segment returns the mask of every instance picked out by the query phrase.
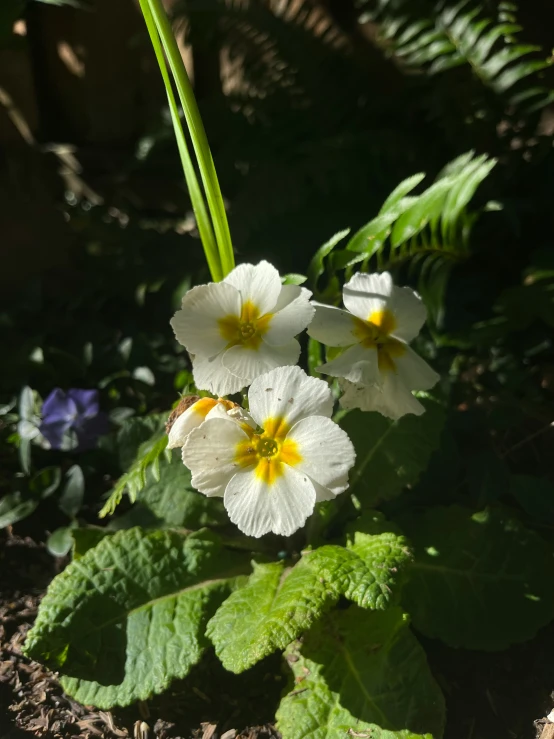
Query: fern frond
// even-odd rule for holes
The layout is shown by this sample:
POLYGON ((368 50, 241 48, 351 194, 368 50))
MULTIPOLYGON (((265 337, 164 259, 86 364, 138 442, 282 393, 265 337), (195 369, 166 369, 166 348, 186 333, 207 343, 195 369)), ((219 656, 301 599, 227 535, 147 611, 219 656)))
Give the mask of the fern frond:
POLYGON ((483 6, 474 4, 469 0, 463 0, 453 6, 443 0, 435 4, 428 15, 413 14, 410 3, 399 3, 392 0, 381 0, 373 18, 379 24, 381 39, 405 67, 434 75, 467 64, 479 80, 496 94, 505 98, 508 104, 525 114, 530 114, 554 100, 554 91, 540 83, 540 73, 551 64, 545 59, 531 56, 542 50, 540 46, 518 43, 517 35, 522 29, 515 21, 515 3, 505 3, 499 8, 498 21, 483 16, 483 6))
MULTIPOLYGON (((417 174, 401 182, 389 196, 376 217, 356 232, 341 250, 318 252, 307 274, 320 276, 323 271, 322 262, 325 258, 330 285, 336 285, 335 271, 345 269, 348 277, 354 266, 361 263, 361 269, 383 271, 407 265, 412 274, 417 275, 419 291, 424 295, 434 322, 439 322, 447 282, 452 267, 470 256, 469 239, 477 213, 468 211, 468 206, 478 187, 489 174, 497 161, 484 155, 475 157, 473 152, 468 152, 447 165, 439 174, 435 182, 419 195, 411 194, 424 178, 424 173, 417 174)), ((320 299, 330 299, 329 291, 318 291, 318 284, 313 284, 314 291, 320 299)))
POLYGON ((161 456, 165 453, 166 458, 170 461, 172 456, 167 448, 168 438, 164 430, 160 430, 149 439, 141 444, 136 457, 130 468, 118 481, 99 514, 100 518, 113 514, 116 508, 120 503, 126 491, 131 502, 135 503, 138 493, 147 484, 146 473, 150 469, 155 480, 159 481, 160 477, 159 466, 161 456))

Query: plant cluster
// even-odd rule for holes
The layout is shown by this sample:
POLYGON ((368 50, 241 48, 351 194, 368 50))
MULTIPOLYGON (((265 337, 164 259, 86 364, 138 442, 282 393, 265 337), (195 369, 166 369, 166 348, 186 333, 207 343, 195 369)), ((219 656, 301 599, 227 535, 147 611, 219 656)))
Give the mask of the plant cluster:
MULTIPOLYGON (((28 387, 2 414, 21 461, 20 488, 0 501, 0 523, 20 521, 55 491, 67 520, 50 548, 56 553, 72 551, 72 563, 52 582, 26 644, 26 653, 59 672, 65 691, 83 703, 108 708, 150 698, 215 654, 226 670, 240 674, 275 652, 282 652, 288 678, 276 715, 284 739, 357 736, 387 739, 441 738, 446 722, 444 697, 425 655, 432 639, 456 649, 498 651, 529 640, 554 619, 553 564, 548 533, 554 521, 554 492, 545 460, 527 456, 533 442, 550 432, 552 412, 548 369, 553 357, 549 333, 554 322, 552 241, 535 223, 534 211, 522 190, 553 162, 537 130, 538 118, 552 100, 537 47, 517 42, 513 5, 384 0, 355 3, 354 19, 377 30, 378 48, 407 81, 402 100, 414 125, 400 149, 415 166, 382 192, 388 177, 375 165, 374 217, 356 229, 339 231, 313 254, 306 272, 283 275, 266 261, 236 267, 215 172, 195 107, 156 1, 142 0, 142 7, 167 87, 170 116, 213 283, 175 289, 180 303, 171 322, 180 349, 166 335, 145 351, 166 381, 162 395, 144 365, 114 367, 101 386, 115 433, 108 432, 94 390, 46 388, 44 401, 28 387), (120 505, 128 508, 104 527, 78 517, 89 470, 109 470, 112 480, 100 516, 112 516, 120 505), (193 164, 169 73, 173 73, 186 124, 193 125, 193 164), (433 133, 438 147, 420 151, 433 133), (534 246, 522 248, 518 228, 534 246), (133 409, 120 407, 124 397, 132 397, 133 409), (420 160, 435 177, 418 172, 420 160)), ((273 142, 260 146, 268 130, 290 132, 292 108, 298 128, 312 126, 322 111, 310 65, 292 62, 309 35, 309 15, 291 10, 272 15, 263 4, 224 3, 212 9, 244 63, 246 92, 228 95, 230 139, 220 147, 225 182, 239 193, 230 212, 231 228, 273 173, 296 180, 304 165, 322 176, 350 151, 363 151, 371 165, 379 161, 363 130, 375 108, 359 101, 357 67, 335 29, 311 37, 314 69, 320 53, 351 73, 343 90, 331 75, 328 94, 337 104, 312 152, 302 149, 300 134, 284 167, 271 159, 273 142), (224 156, 245 135, 248 118, 251 158, 239 185, 224 156), (341 109, 351 112, 350 137, 338 137, 341 109)), ((277 204, 265 202, 243 229, 242 245, 264 230, 259 221, 275 222, 277 204)), ((533 185, 544 224, 550 223, 543 190, 533 185)), ((280 205, 295 213, 293 183, 280 205)), ((393 172, 400 171, 394 150, 385 156, 393 172)), ((193 31, 198 6, 187 3, 193 31)))

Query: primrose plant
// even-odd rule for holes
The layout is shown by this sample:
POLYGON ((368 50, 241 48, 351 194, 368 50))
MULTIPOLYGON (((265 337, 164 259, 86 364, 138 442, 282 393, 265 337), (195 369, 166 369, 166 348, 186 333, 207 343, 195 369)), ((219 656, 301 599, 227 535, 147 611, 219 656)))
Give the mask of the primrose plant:
MULTIPOLYGON (((236 267, 219 186, 192 91, 161 0, 139 0, 166 87, 180 155, 213 282, 189 289, 171 323, 177 340, 189 353, 194 383, 169 415, 127 419, 117 439, 135 439, 133 463, 115 486, 99 516, 112 514, 126 492, 135 510, 150 513, 141 526, 112 526, 73 530, 73 561, 51 583, 25 645, 26 654, 59 672, 64 691, 83 703, 105 709, 151 698, 178 678, 201 679, 195 665, 208 663, 211 648, 227 672, 242 673, 278 650, 284 654, 289 677, 277 710, 277 726, 284 739, 343 739, 349 736, 377 739, 441 739, 445 718, 444 699, 413 630, 457 648, 500 649, 529 638, 554 617, 554 566, 548 544, 502 509, 473 510, 458 499, 428 508, 418 485, 440 444, 446 414, 436 388, 440 376, 411 348, 426 320, 425 302, 412 288, 395 286, 387 262, 434 258, 423 270, 444 293, 451 256, 464 252, 476 214, 468 212, 469 201, 495 162, 468 152, 449 164, 426 190, 412 194, 425 175, 408 177, 388 196, 378 215, 342 244, 350 232, 340 232, 316 251, 305 278, 298 274, 282 277, 268 261, 236 267), (169 74, 177 89, 201 179, 200 184, 181 122, 169 74)), ((83 398, 69 396, 53 400, 52 437, 78 415, 77 437, 85 432, 93 405, 83 398)), ((424 297, 428 283, 420 276, 418 290, 424 297)))

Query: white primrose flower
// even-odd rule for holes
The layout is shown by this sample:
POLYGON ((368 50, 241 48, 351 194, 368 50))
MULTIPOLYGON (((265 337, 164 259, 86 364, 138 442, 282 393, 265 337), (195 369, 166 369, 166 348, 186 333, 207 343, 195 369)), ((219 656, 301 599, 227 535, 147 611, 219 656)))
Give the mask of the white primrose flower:
POLYGON ((347 434, 330 419, 334 401, 326 382, 306 375, 300 367, 277 368, 255 379, 247 393, 252 423, 245 423, 244 419, 210 418, 190 433, 183 448, 183 462, 192 471, 192 485, 207 496, 222 496, 230 518, 245 534, 257 537, 269 532, 288 536, 301 527, 313 511, 316 501, 332 499, 348 487, 348 472, 355 462, 354 448, 347 434))
POLYGON ((394 287, 390 273, 379 274, 357 274, 342 288, 345 310, 316 303, 316 314, 308 330, 310 336, 328 346, 345 348, 340 354, 320 367, 318 371, 340 378, 339 382, 344 392, 340 402, 343 408, 360 408, 365 411, 374 410, 396 420, 407 413, 421 415, 425 408, 411 393, 415 390, 427 390, 435 385, 440 376, 409 347, 408 343, 416 337, 426 319, 426 310, 418 294, 408 287, 394 287))
POLYGON ((310 291, 295 285, 282 285, 278 271, 265 260, 256 265, 243 264, 232 270, 222 282, 203 285, 191 289, 182 299, 182 306, 171 321, 176 338, 192 355, 194 380, 197 386, 218 395, 226 395, 236 392, 249 385, 255 377, 276 367, 296 364, 300 353, 300 345, 294 337, 307 327, 315 312, 309 301, 310 291))
POLYGON ((209 418, 220 417, 226 417, 227 413, 233 412, 235 408, 240 408, 237 404, 225 399, 201 398, 197 396, 186 396, 180 402, 170 416, 166 425, 166 429, 168 436, 168 443, 167 448, 171 449, 182 447, 191 431, 209 418))

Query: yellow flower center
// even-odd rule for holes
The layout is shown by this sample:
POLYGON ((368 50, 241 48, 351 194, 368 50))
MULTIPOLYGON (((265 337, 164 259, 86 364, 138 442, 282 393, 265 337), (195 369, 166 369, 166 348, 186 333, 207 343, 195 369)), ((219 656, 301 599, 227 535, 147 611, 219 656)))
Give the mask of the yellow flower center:
POLYGON ((402 356, 406 350, 405 344, 389 335, 397 328, 397 321, 392 312, 387 309, 383 309, 370 314, 366 321, 353 316, 355 327, 353 332, 361 345, 367 348, 376 349, 378 354, 378 367, 381 372, 395 372, 396 368, 394 358, 402 356))
POLYGON ((242 426, 249 436, 247 440, 240 442, 237 446, 235 452, 235 462, 244 468, 253 467, 255 475, 270 487, 283 473, 285 465, 294 466, 299 464, 302 460, 297 443, 287 437, 289 427, 283 418, 277 417, 275 418, 268 418, 264 424, 264 431, 260 434, 255 433, 252 429, 244 425, 242 426))
POLYGON ((253 349, 257 349, 261 343, 263 334, 267 332, 272 317, 272 313, 261 316, 258 307, 254 305, 251 301, 246 301, 242 307, 240 316, 230 315, 218 320, 219 331, 221 335, 228 343, 228 348, 234 346, 241 344, 246 348, 253 349))

